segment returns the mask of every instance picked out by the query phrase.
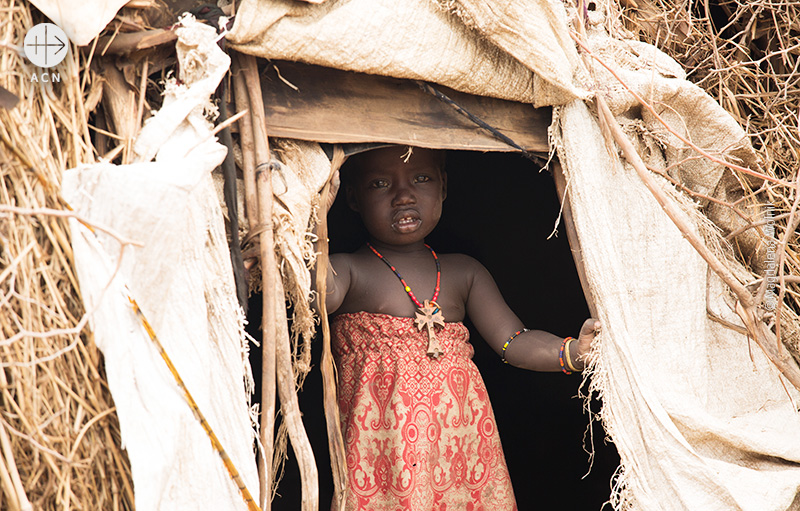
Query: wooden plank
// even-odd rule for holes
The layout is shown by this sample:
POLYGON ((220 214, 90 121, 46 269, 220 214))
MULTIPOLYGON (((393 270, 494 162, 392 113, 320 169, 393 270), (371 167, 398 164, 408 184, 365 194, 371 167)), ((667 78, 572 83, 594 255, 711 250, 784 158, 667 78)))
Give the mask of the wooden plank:
MULTIPOLYGON (((412 81, 345 71, 291 62, 269 62, 261 76, 268 131, 273 136, 331 143, 351 143, 384 142, 436 148, 488 151, 512 151, 516 150, 472 122, 449 105, 423 91, 412 81)), ((466 94, 438 85, 433 86, 458 104, 507 136, 527 151, 548 153, 547 129, 551 120, 551 109, 535 109, 532 105, 466 94)))

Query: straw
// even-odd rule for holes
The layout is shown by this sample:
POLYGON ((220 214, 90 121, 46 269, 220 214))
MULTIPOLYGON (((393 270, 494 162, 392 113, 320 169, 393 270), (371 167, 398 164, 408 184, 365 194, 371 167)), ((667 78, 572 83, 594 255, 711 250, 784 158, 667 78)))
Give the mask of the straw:
MULTIPOLYGON (((71 215, 58 192, 62 171, 94 159, 84 101, 92 86, 87 69, 89 64, 79 50, 72 46, 64 62, 46 72, 61 74, 61 83, 31 82, 31 74, 45 72, 30 65, 11 44, 0 46, 0 85, 20 99, 14 109, 0 109, 0 202, 4 207, 0 214, 0 341, 0 479, 0 506, 4 509, 103 509, 126 510, 134 508, 129 461, 120 446, 119 424, 105 378, 102 358, 91 337, 73 268, 68 219, 71 215)), ((24 3, 13 0, 0 0, 0 41, 19 43, 34 24, 47 20, 24 3)))

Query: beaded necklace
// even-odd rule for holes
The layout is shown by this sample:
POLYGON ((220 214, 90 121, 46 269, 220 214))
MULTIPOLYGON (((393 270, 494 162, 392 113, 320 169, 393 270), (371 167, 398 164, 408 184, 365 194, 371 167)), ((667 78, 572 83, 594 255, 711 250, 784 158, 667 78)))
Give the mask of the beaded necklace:
POLYGON ((440 291, 441 269, 439 260, 435 252, 429 245, 425 244, 425 247, 429 249, 435 261, 437 271, 436 284, 433 296, 430 300, 426 300, 422 303, 417 299, 410 287, 405 281, 394 266, 367 241, 367 245, 376 256, 388 266, 401 282, 405 291, 413 302, 418 308, 415 321, 417 328, 421 331, 423 328, 427 328, 428 342, 427 354, 433 358, 437 358, 444 353, 434 333, 434 327, 445 327, 444 317, 440 307, 436 302, 440 291))

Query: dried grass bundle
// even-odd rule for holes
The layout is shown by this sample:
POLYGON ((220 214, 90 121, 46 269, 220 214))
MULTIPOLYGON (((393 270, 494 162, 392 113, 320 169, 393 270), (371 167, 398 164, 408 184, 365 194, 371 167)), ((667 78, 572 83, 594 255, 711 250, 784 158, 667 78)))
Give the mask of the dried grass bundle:
POLYGON ((800 158, 800 26, 800 1, 773 2, 768 0, 715 0, 704 2, 684 0, 621 0, 610 4, 609 28, 657 46, 680 63, 690 79, 718 101, 751 135, 751 141, 760 159, 759 171, 781 182, 755 184, 743 174, 733 171, 733 176, 744 188, 744 199, 716 202, 747 222, 743 227, 725 232, 724 236, 753 274, 749 286, 763 306, 764 315, 778 336, 800 363, 800 242, 797 235, 800 213, 798 206, 798 162, 800 158), (754 235, 759 246, 753 251, 742 250, 742 237, 754 235), (754 212, 747 198, 753 198, 766 207, 754 212))
POLYGON ((87 122, 86 99, 92 84, 86 59, 73 47, 64 62, 49 71, 61 75, 61 83, 31 82, 32 73, 41 74, 22 57, 17 45, 33 25, 46 20, 34 16, 27 4, 13 0, 0 0, 0 85, 20 98, 16 108, 0 110, 0 309, 0 509, 134 509, 129 463, 119 444, 119 423, 106 385, 100 355, 92 341, 73 269, 66 206, 59 195, 61 171, 95 159, 87 122))

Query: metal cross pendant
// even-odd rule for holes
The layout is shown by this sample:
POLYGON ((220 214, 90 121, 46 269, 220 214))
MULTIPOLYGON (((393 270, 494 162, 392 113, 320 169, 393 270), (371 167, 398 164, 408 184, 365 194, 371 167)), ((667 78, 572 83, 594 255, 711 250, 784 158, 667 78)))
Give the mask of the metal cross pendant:
POLYGON ((423 328, 427 328, 428 342, 427 354, 433 358, 437 358, 444 353, 440 346, 439 342, 434 333, 434 326, 445 327, 444 317, 440 308, 437 303, 426 300, 421 308, 417 309, 415 323, 420 332, 423 328))

